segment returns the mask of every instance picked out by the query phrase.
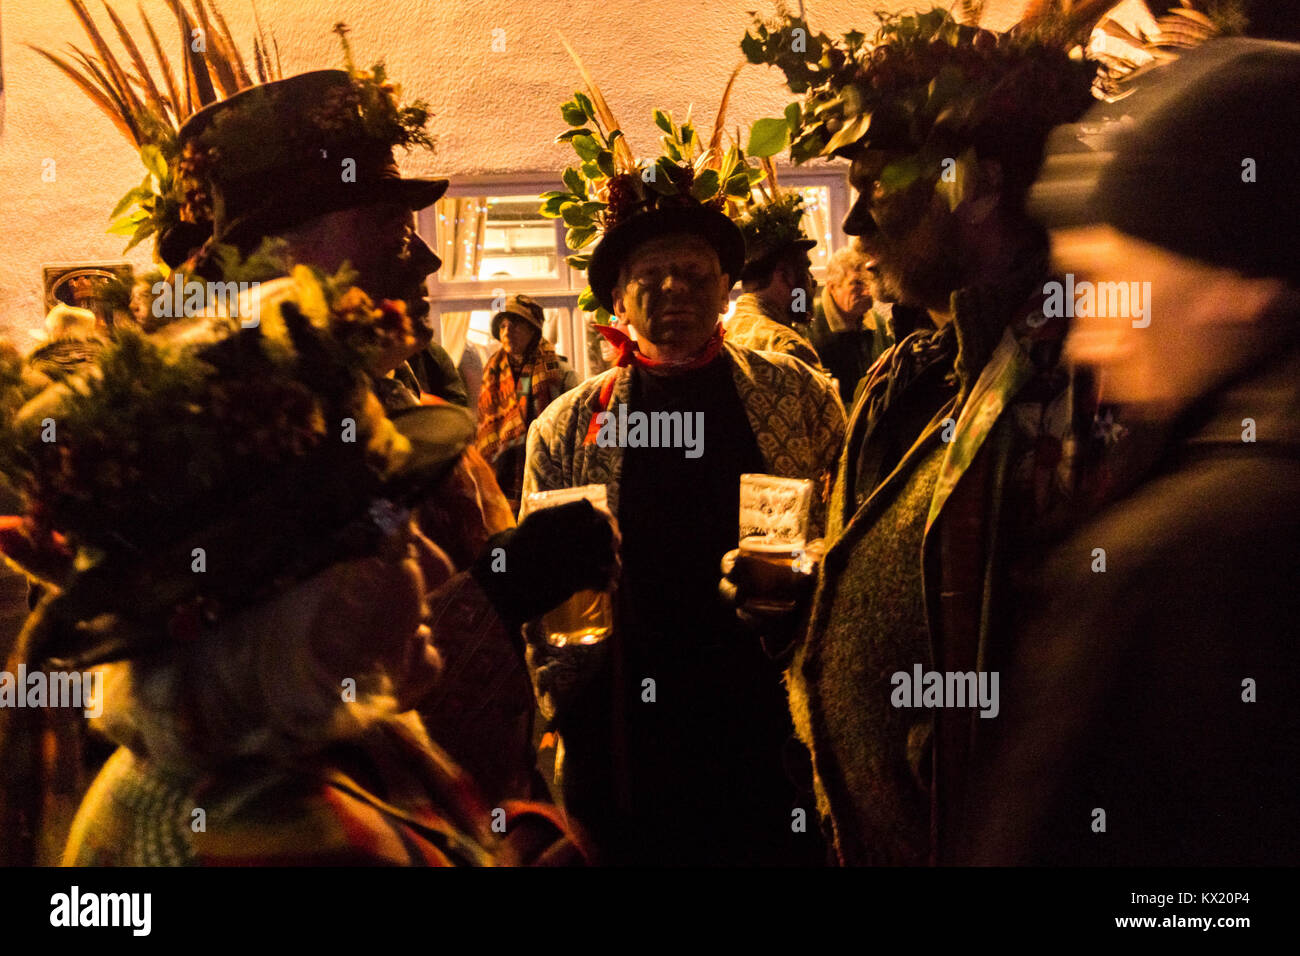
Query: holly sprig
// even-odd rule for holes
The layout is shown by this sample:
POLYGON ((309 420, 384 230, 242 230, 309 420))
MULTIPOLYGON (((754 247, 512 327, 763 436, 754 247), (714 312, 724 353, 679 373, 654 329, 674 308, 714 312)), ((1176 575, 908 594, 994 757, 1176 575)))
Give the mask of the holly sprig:
MULTIPOLYGON (((566 226, 565 242, 574 253, 566 258, 571 267, 585 272, 592 258, 585 250, 604 232, 635 212, 678 201, 694 201, 738 217, 750 200, 753 188, 766 174, 752 159, 770 157, 789 145, 789 118, 758 121, 751 131, 747 150, 734 141, 724 148, 716 135, 706 142, 689 115, 679 123, 670 111, 655 109, 651 117, 660 134, 661 153, 652 160, 630 160, 623 131, 602 120, 590 97, 578 90, 560 108, 561 116, 570 128, 557 137, 557 142, 569 142, 579 160, 562 173, 563 188, 542 193, 540 212, 545 217, 562 219, 566 226)), ((599 324, 610 319, 588 286, 579 296, 579 308, 594 313, 599 324)))
MULTIPOLYGON (((572 99, 561 105, 561 114, 571 128, 557 137, 557 142, 569 142, 580 162, 565 169, 562 178, 566 189, 547 192, 542 195, 542 215, 551 218, 562 218, 567 226, 566 245, 576 253, 590 243, 598 233, 598 218, 608 204, 598 197, 601 185, 619 175, 615 157, 615 144, 624 136, 620 129, 607 129, 600 119, 590 98, 584 92, 576 91, 572 99)), ((574 268, 585 269, 590 256, 575 255, 568 258, 574 268)))
POLYGON ((110 214, 111 224, 108 233, 130 237, 124 253, 156 233, 164 231, 170 226, 180 221, 182 203, 173 173, 173 164, 158 145, 146 144, 139 149, 140 158, 146 169, 146 174, 140 185, 128 191, 119 201, 110 214))
POLYGON ((937 129, 946 134, 971 128, 991 113, 1023 115, 1031 121, 1049 122, 1073 109, 1075 89, 1088 89, 1090 66, 1071 59, 1066 51, 1073 33, 1049 18, 1001 34, 958 22, 945 9, 904 16, 881 14, 881 26, 869 42, 861 32, 852 31, 835 40, 823 33, 812 34, 802 19, 789 16, 773 23, 757 17, 740 44, 749 62, 781 68, 791 92, 804 96, 787 110, 798 118, 791 141, 791 159, 797 164, 839 151, 886 129, 922 150, 937 129))

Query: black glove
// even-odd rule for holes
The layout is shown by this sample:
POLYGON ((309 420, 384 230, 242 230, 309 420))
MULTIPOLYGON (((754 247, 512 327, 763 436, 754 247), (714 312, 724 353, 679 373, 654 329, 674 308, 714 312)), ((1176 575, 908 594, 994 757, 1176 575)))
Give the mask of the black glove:
POLYGON ((518 527, 494 535, 470 571, 506 624, 514 628, 554 608, 571 595, 583 589, 604 589, 608 585, 617 560, 614 530, 607 516, 595 509, 588 501, 582 500, 530 513, 518 527))
POLYGON ((746 560, 737 549, 724 555, 721 564, 722 577, 719 583, 719 593, 724 603, 733 609, 742 626, 760 638, 764 651, 773 659, 784 662, 792 653, 795 642, 802 637, 816 584, 815 564, 805 567, 803 572, 775 581, 756 576, 755 572, 764 569, 752 559, 746 560))

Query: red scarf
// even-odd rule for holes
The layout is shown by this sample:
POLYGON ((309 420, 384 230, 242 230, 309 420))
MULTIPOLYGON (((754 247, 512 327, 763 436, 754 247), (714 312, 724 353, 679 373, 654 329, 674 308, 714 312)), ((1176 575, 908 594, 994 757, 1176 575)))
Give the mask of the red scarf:
MULTIPOLYGON (((616 367, 636 366, 657 375, 673 375, 703 367, 713 361, 721 351, 724 334, 723 326, 719 321, 705 345, 693 357, 680 361, 668 361, 652 359, 641 353, 636 343, 625 334, 612 326, 597 324, 593 326, 617 351, 616 367)), ((617 376, 610 376, 601 389, 599 398, 601 409, 608 411, 617 376)), ((593 416, 583 444, 594 444, 599 431, 598 416, 593 416)))

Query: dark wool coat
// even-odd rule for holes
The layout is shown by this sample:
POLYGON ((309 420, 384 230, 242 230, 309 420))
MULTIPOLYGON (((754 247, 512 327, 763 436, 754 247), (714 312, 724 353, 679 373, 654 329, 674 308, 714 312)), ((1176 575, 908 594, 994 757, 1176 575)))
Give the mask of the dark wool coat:
POLYGON ((860 326, 853 330, 833 331, 827 319, 827 313, 840 313, 828 286, 822 291, 812 322, 802 329, 830 374, 837 380, 841 397, 847 406, 851 408, 858 383, 884 351, 896 340, 887 317, 888 306, 878 306, 870 312, 875 328, 867 329, 860 326))
POLYGON ((944 815, 959 805, 966 780, 967 742, 993 724, 973 710, 900 709, 891 706, 891 674, 923 667, 967 671, 995 669, 1005 636, 1004 617, 1014 596, 1008 571, 1031 533, 1074 508, 1080 493, 1080 464, 1090 457, 1093 396, 1060 362, 1065 323, 1041 317, 1042 259, 1031 255, 1013 279, 998 287, 965 290, 953 296, 958 353, 952 368, 960 384, 895 466, 885 458, 887 477, 860 501, 855 494, 859 461, 880 462, 871 452, 888 422, 890 401, 904 405, 890 388, 906 378, 909 356, 925 354, 912 339, 891 348, 873 368, 854 410, 828 517, 828 548, 806 638, 797 648, 787 677, 796 731, 812 752, 819 807, 829 821, 841 863, 923 864, 942 858, 943 831, 953 825, 944 815))
POLYGON ((1006 679, 1006 703, 999 736, 979 763, 988 768, 972 801, 973 846, 963 849, 961 862, 1005 864, 1120 865, 1294 865, 1300 861, 1300 653, 1300 588, 1300 349, 1293 348, 1215 393, 1175 427, 1164 453, 1131 492, 1044 555, 1040 580, 1025 602, 1006 679), (1255 422, 1254 441, 1243 441, 1245 419, 1255 422), (1098 572, 1096 548, 1105 550, 1105 572, 1098 572))

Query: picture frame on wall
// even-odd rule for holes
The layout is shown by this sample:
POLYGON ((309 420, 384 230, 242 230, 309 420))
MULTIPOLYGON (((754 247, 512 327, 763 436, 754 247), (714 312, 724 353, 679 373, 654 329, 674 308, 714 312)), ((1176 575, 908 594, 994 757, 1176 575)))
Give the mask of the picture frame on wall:
POLYGON ((134 271, 130 262, 46 264, 43 268, 43 300, 46 313, 60 304, 75 308, 87 309, 95 314, 97 323, 110 330, 114 326, 115 313, 129 314, 130 295, 134 279, 134 271))

